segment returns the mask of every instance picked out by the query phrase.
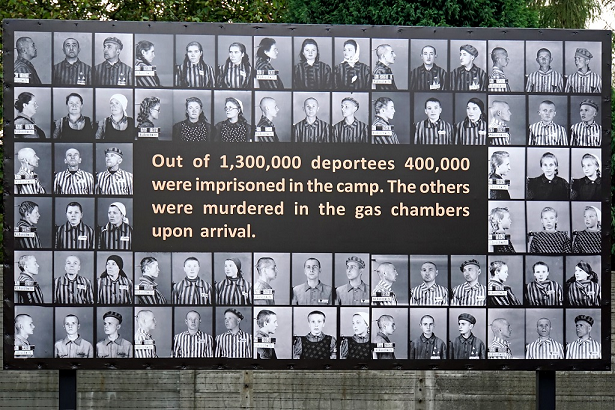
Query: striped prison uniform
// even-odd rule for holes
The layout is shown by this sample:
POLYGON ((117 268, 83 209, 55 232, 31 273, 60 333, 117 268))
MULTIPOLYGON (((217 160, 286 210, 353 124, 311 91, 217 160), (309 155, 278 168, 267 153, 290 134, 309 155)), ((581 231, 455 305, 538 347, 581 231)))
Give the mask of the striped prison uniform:
POLYGON ((431 286, 427 286, 424 282, 419 285, 411 289, 411 293, 410 304, 414 306, 444 306, 448 305, 448 289, 434 282, 431 286))
POLYGON ((115 172, 106 170, 97 174, 97 180, 95 193, 103 195, 133 195, 133 174, 129 172, 119 169, 115 172))
POLYGON ((387 120, 377 115, 374 120, 372 124, 372 140, 373 144, 398 144, 400 143, 397 135, 387 120), (373 135, 373 131, 383 131, 386 130, 391 130, 391 135, 373 135))
POLYGON ((308 123, 307 118, 306 118, 293 125, 293 134, 295 142, 318 143, 327 143, 332 142, 331 133, 331 129, 328 123, 317 118, 315 120, 312 124, 308 123))
POLYGON ((144 275, 140 277, 138 285, 136 285, 140 290, 153 291, 153 294, 149 295, 136 295, 136 300, 138 304, 147 305, 167 304, 166 299, 158 289, 158 284, 149 276, 144 275))
POLYGON ((252 336, 244 331, 240 330, 235 334, 230 331, 220 335, 216 336, 216 342, 215 357, 236 358, 252 358, 252 354, 253 350, 252 345, 252 336))
POLYGON ((131 250, 132 246, 132 227, 126 223, 122 223, 118 226, 108 223, 100 228, 99 226, 98 243, 98 249, 103 250, 131 250))
POLYGON ((215 75, 213 67, 212 67, 204 63, 193 64, 189 61, 175 67, 174 80, 174 86, 184 88, 215 88, 215 75))
POLYGON ((243 63, 236 65, 229 61, 224 65, 219 67, 217 84, 220 89, 250 89, 252 85, 253 70, 249 63, 245 64, 243 63))
POLYGON ((529 126, 529 138, 528 145, 553 146, 564 146, 568 145, 568 138, 566 129, 562 126, 553 122, 546 124, 540 121, 529 126))
POLYGON ((486 287, 478 282, 473 285, 469 285, 468 281, 463 283, 452 289, 451 306, 486 306, 486 287))
POLYGON ((578 71, 569 76, 566 83, 565 92, 568 93, 601 93, 602 87, 602 82, 599 74, 598 74, 590 70, 586 74, 578 71))
POLYGON ((115 281, 107 275, 98 279, 98 284, 97 303, 101 305, 120 304, 133 304, 133 282, 125 276, 119 275, 115 281))
POLYGON ((580 338, 574 341, 567 344, 566 351, 566 359, 602 359, 601 343, 589 337, 589 338, 584 340, 580 338))
MULTIPOLYGON (((279 77, 275 80, 258 80, 258 85, 260 89, 283 89, 284 87, 282 80, 279 77)), ((258 57, 255 63, 255 70, 260 71, 275 71, 275 69, 268 60, 258 57)))
POLYGON ((136 358, 157 358, 156 350, 155 341, 151 335, 139 327, 135 333, 134 347, 135 351, 134 356, 136 358), (153 346, 153 349, 148 349, 138 348, 138 346, 153 346))
POLYGON ((69 221, 64 224, 56 227, 56 232, 55 236, 54 247, 56 250, 69 249, 93 249, 95 241, 94 236, 94 230, 82 222, 81 222, 76 226, 72 226, 69 221))
POLYGON ((53 187, 54 194, 59 195, 92 195, 94 192, 94 179, 93 174, 80 169, 75 171, 66 170, 55 174, 53 187))
POLYGON ((252 285, 240 275, 236 278, 227 278, 215 285, 216 291, 216 303, 220 305, 248 305, 252 304, 252 285))
POLYGON ((140 59, 135 60, 135 81, 137 87, 160 87, 161 85, 160 80, 156 72, 151 65, 140 59), (141 70, 146 71, 153 71, 154 75, 137 76, 136 73, 141 70))
POLYGON ((481 68, 473 64, 469 71, 463 66, 457 68, 452 71, 450 80, 451 84, 451 90, 462 91, 486 91, 488 81, 486 72, 481 68))
POLYGON ((23 184, 14 183, 14 194, 19 195, 34 195, 45 194, 46 192, 45 188, 42 186, 37 174, 32 171, 20 170, 15 176, 15 180, 27 180, 31 183, 23 184))
POLYGON ((370 138, 367 125, 355 118, 349 126, 344 119, 333 126, 333 142, 340 143, 370 143, 370 138))
POLYGON ((414 91, 439 91, 448 89, 448 80, 447 82, 448 74, 444 69, 434 64, 431 69, 427 70, 423 64, 413 70, 410 75, 410 89, 414 91))
POLYGON ((511 92, 510 85, 506 76, 503 70, 499 67, 494 66, 491 71, 489 75, 490 82, 487 90, 491 93, 500 93, 504 92, 508 93, 511 92), (504 80, 505 87, 501 87, 497 80, 504 80), (491 80, 495 80, 492 85, 491 80))
POLYGON ((540 339, 540 338, 533 342, 528 344, 526 350, 526 359, 564 359, 564 349, 562 344, 549 337, 545 339, 540 339))
POLYGON ((88 86, 92 85, 92 70, 90 66, 78 59, 75 63, 71 64, 66 59, 53 66, 53 79, 52 81, 54 85, 65 85, 78 86, 76 85, 88 86))
POLYGON ((15 61, 14 68, 14 73, 19 74, 29 74, 29 80, 28 84, 33 85, 38 85, 42 84, 41 80, 37 73, 36 69, 30 61, 21 57, 19 55, 15 61))
POLYGON ((132 86, 132 68, 119 60, 115 64, 111 64, 106 60, 94 68, 94 85, 105 86, 105 85, 116 86, 132 86))
POLYGON ((510 127, 506 123, 494 118, 488 125, 488 134, 508 133, 508 136, 501 136, 493 137, 489 136, 488 140, 490 145, 495 146, 511 145, 510 131, 510 127))
POLYGON ((185 278, 179 282, 174 284, 172 288, 172 304, 189 305, 211 305, 211 286, 202 279, 197 277, 196 279, 185 278))
POLYGON ((563 292, 560 284, 552 280, 546 280, 542 282, 532 281, 526 285, 526 299, 528 304, 532 306, 561 306, 563 303, 563 292))
POLYGON ((564 89, 563 84, 563 78, 561 74, 551 69, 549 71, 545 72, 538 70, 528 75, 526 86, 526 92, 547 92, 552 93, 559 92, 563 92, 564 89))
POLYGON ((388 66, 379 61, 378 61, 373 72, 373 79, 375 79, 381 75, 390 76, 391 80, 391 84, 374 84, 374 89, 378 91, 395 91, 398 89, 395 83, 393 74, 392 69, 388 66))
POLYGON ((380 306, 397 305, 398 303, 395 293, 392 291, 391 284, 385 281, 381 280, 379 282, 372 291, 372 297, 387 297, 391 299, 384 301, 377 301, 373 302, 373 305, 380 306))
POLYGON ((313 65, 309 65, 307 62, 301 62, 294 66, 293 75, 293 88, 303 90, 327 90, 331 89, 332 81, 332 70, 329 65, 320 61, 316 61, 313 65))
POLYGON ((185 331, 174 336, 173 343, 173 355, 177 358, 210 358, 214 356, 213 351, 213 337, 199 330, 195 333, 191 335, 189 331, 185 331))
POLYGON ((266 117, 262 115, 256 127, 255 132, 263 132, 264 130, 259 128, 269 127, 273 130, 270 131, 273 132, 273 136, 258 136, 257 137, 255 133, 254 140, 256 142, 279 142, 278 136, 275 130, 275 126, 272 121, 271 121, 266 117))
POLYGON ((533 233, 533 237, 530 244, 529 253, 570 253, 572 252, 570 239, 567 232, 561 231, 557 231, 555 232, 539 232, 533 233))
POLYGON ((93 304, 93 286, 89 279, 77 274, 75 279, 71 280, 67 274, 55 279, 54 288, 54 303, 59 304, 93 304))
POLYGON ((42 291, 39 284, 34 280, 34 278, 24 272, 21 272, 18 278, 19 284, 23 286, 33 286, 35 290, 31 291, 21 291, 15 292, 17 296, 17 303, 22 304, 40 304, 44 303, 44 299, 42 291))
POLYGON ((504 306, 521 305, 521 303, 514 294, 510 286, 503 285, 502 283, 496 280, 492 279, 488 282, 487 288, 489 305, 496 306, 504 306), (491 291, 502 292, 506 292, 506 295, 491 295, 491 291))
POLYGON ((415 128, 414 144, 439 145, 448 144, 452 144, 453 140, 453 125, 441 119, 433 123, 428 119, 416 123, 415 128))
POLYGON ((371 89, 372 77, 369 66, 361 62, 356 62, 353 67, 347 62, 345 61, 335 67, 334 74, 334 86, 336 90, 367 90, 371 89))
POLYGON ((590 307, 600 307, 601 301, 601 287, 598 283, 591 281, 583 282, 576 281, 568 284, 567 295, 569 306, 590 307))
POLYGON ((489 348, 488 357, 495 359, 512 359, 513 357, 509 342, 506 340, 496 337, 495 336, 489 348), (495 352, 498 355, 494 355, 495 352))
POLYGON ((35 236, 29 237, 15 237, 15 241, 14 243, 16 249, 33 249, 42 248, 39 236, 35 226, 31 224, 26 220, 20 219, 17 223, 15 227, 15 232, 33 232, 35 236))
POLYGON ((487 141, 487 124, 485 120, 480 119, 473 123, 467 116, 463 121, 456 124, 455 131, 455 144, 460 145, 486 145, 487 141))
POLYGON ((602 143, 602 126, 592 120, 592 123, 580 122, 571 126, 571 146, 600 147, 602 143))

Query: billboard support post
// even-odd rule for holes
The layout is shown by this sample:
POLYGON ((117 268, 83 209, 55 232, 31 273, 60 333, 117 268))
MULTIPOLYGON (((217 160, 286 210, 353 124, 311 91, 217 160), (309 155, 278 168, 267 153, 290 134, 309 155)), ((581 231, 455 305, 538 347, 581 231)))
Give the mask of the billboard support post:
POLYGON ((77 386, 76 379, 77 371, 73 369, 64 369, 59 371, 59 410, 75 410, 77 407, 77 386))
POLYGON ((538 370, 536 373, 536 410, 555 410, 556 396, 556 372, 551 370, 538 370))

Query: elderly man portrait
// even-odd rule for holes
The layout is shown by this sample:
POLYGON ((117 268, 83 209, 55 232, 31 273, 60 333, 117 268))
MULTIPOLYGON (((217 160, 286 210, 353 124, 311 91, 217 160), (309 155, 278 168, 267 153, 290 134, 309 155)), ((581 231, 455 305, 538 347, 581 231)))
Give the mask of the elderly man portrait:
POLYGON ((53 66, 53 79, 52 81, 54 85, 69 86, 81 85, 82 86, 90 86, 92 83, 92 67, 78 59, 81 51, 79 40, 69 37, 64 40, 62 47, 62 51, 65 56, 65 59, 53 66))
POLYGON ((63 321, 63 327, 66 333, 66 337, 55 342, 54 349, 54 357, 59 358, 94 358, 94 347, 90 342, 82 338, 78 332, 80 328, 79 318, 73 314, 68 314, 63 321))
POLYGON ((317 115, 320 107, 317 98, 310 97, 304 100, 303 107, 302 107, 305 114, 305 118, 293 125, 293 134, 295 142, 320 143, 324 142, 325 143, 332 142, 331 126, 328 123, 318 118, 317 115))
POLYGON ((45 194, 46 190, 42 185, 38 176, 35 171, 39 164, 40 159, 37 155, 34 149, 27 147, 23 147, 17 153, 17 160, 20 164, 20 168, 15 175, 14 193, 17 195, 36 195, 45 194))
POLYGON ((280 141, 275 129, 275 125, 273 121, 279 112, 280 111, 274 98, 270 97, 263 97, 260 102, 259 107, 262 113, 261 117, 256 126, 254 140, 256 142, 278 142, 280 141))
POLYGON ((397 279, 398 273, 394 265, 389 262, 383 262, 378 267, 376 271, 379 278, 379 283, 372 289, 372 298, 378 298, 373 300, 373 305, 378 306, 397 305, 398 301, 395 292, 391 289, 397 279))
POLYGON ((489 347, 488 358, 493 359, 512 359, 513 356, 509 340, 511 337, 512 331, 510 323, 504 318, 495 318, 490 326, 494 337, 489 347))
POLYGON ((66 150, 64 162, 67 166, 66 170, 56 173, 54 177, 53 190, 54 194, 59 195, 92 195, 94 192, 94 178, 93 174, 79 168, 82 160, 80 151, 75 148, 70 148, 66 150))
POLYGON ((592 316, 580 314, 574 318, 577 339, 568 343, 566 347, 566 359, 601 359, 602 357, 601 343, 591 337, 591 332, 594 325, 594 320, 592 316))
POLYGON ((538 336, 538 339, 528 344, 526 350, 526 359, 564 359, 564 348, 562 344, 551 337, 552 324, 550 319, 544 317, 539 319, 536 324, 536 328, 538 336))
POLYGON ((173 339, 173 356, 177 358, 210 358, 214 356, 213 351, 213 340, 212 336, 207 334, 200 330, 201 316, 199 312, 192 310, 186 314, 185 321, 187 330, 175 335, 173 339))
POLYGON ((306 282, 293 287, 292 305, 332 305, 332 287, 320 281, 320 275, 322 270, 320 261, 315 258, 308 258, 304 263, 304 273, 307 279, 306 282))
POLYGON ((154 313, 150 310, 141 310, 137 313, 136 318, 137 328, 135 332, 134 349, 135 347, 135 358, 157 358, 155 341, 151 334, 151 332, 156 328, 156 321, 154 313))
POLYGON ((120 168, 124 155, 122 150, 117 147, 108 147, 105 151, 105 170, 97 174, 95 193, 101 195, 133 195, 133 174, 120 168))
POLYGON ((120 60, 120 55, 124 47, 123 43, 119 38, 111 36, 106 38, 103 42, 103 56, 105 61, 98 65, 94 69, 94 85, 101 86, 132 86, 132 68, 120 60))
POLYGON ((419 325, 422 332, 419 337, 411 341, 409 359, 447 359, 447 348, 445 342, 436 336, 434 330, 436 325, 434 317, 430 315, 423 315, 420 320, 419 325))
POLYGON ((79 274, 81 267, 81 262, 80 258, 74 255, 68 255, 65 261, 65 275, 56 277, 54 285, 54 303, 59 304, 93 304, 93 286, 90 280, 79 274))
POLYGON ((239 310, 232 308, 227 308, 224 313, 224 324, 227 332, 217 335, 215 341, 216 348, 215 351, 215 357, 230 358, 252 358, 253 351, 252 342, 252 336, 240 329, 240 325, 245 316, 239 310))
POLYGON ((481 273, 480 263, 475 259, 471 259, 463 262, 460 266, 460 271, 462 272, 465 282, 452 289, 451 306, 486 306, 486 298, 487 294, 485 286, 479 282, 479 277, 481 273))
POLYGON ((84 214, 82 205, 78 202, 73 201, 68 203, 65 210, 67 222, 63 224, 56 226, 55 235, 54 248, 58 250, 67 249, 94 249, 94 230, 83 222, 83 218, 84 214))
POLYGON ((32 85, 40 85, 42 82, 32 62, 37 56, 37 48, 31 37, 19 37, 16 42, 15 50, 17 53, 17 58, 14 64, 14 73, 16 74, 16 78, 20 78, 15 82, 21 82, 32 85))

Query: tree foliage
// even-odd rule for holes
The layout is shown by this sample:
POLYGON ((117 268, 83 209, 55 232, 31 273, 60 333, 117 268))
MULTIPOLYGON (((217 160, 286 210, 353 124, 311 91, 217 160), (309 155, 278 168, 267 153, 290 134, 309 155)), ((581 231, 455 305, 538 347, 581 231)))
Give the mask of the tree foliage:
MULTIPOLYGON (((578 28, 584 28, 587 22, 594 18, 600 11, 600 0, 531 0, 530 6, 539 12, 539 19, 541 27, 558 28, 567 28, 571 29, 578 28)), ((612 0, 603 0, 604 4, 612 3, 612 0)))

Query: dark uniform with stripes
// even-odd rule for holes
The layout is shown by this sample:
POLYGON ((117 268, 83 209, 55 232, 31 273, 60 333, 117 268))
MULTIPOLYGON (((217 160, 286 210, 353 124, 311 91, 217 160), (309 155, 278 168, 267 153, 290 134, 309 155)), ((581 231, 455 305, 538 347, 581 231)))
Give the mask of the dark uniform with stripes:
MULTIPOLYGON (((282 80, 279 77, 275 80, 257 80, 260 89, 283 89, 284 87, 282 80)), ((255 70, 257 70, 257 76, 259 71, 275 71, 275 69, 268 60, 258 57, 255 63, 255 70)))
POLYGON ((219 66, 217 86, 221 89, 250 89, 252 85, 253 70, 250 64, 243 63, 236 65, 229 61, 224 66, 219 66))
POLYGON ((541 232, 533 233, 533 238, 530 244, 529 253, 571 253, 571 242, 567 232, 562 231, 550 232, 546 232, 541 232))
POLYGON ((586 73, 582 73, 578 71, 573 74, 569 76, 566 83, 565 92, 580 93, 601 93, 602 86, 602 82, 599 74, 598 74, 590 70, 586 73))
POLYGON ((40 304, 44 303, 43 294, 39 284, 29 275, 24 272, 21 272, 18 278, 19 285, 24 286, 31 286, 35 289, 32 291, 16 291, 17 303, 22 304, 40 304))
POLYGON ((361 62, 356 62, 353 67, 347 62, 345 61, 335 67, 334 78, 334 86, 336 90, 368 90, 371 88, 372 76, 369 67, 365 64, 361 62))
POLYGON ((94 178, 92 174, 81 169, 74 171, 66 170, 55 174, 54 181, 54 186, 53 190, 55 195, 92 195, 94 192, 94 178))
POLYGON ((391 68, 380 61, 378 61, 373 72, 373 79, 377 79, 378 77, 383 75, 386 76, 390 76, 391 84, 374 84, 374 89, 378 91, 395 91, 398 89, 395 83, 393 73, 391 68))
POLYGON ((247 282, 240 274, 237 278, 227 278, 215 285, 216 291, 216 303, 220 305, 248 305, 252 304, 252 288, 251 283, 247 282))
POLYGON ((37 73, 36 69, 30 61, 21 57, 19 55, 15 61, 14 68, 14 73, 23 74, 29 74, 29 80, 28 84, 33 85, 38 85, 42 84, 41 80, 37 73))
POLYGON ((139 282, 137 286, 139 290, 153 291, 153 294, 149 295, 136 295, 136 299, 138 304, 145 305, 150 305, 165 304, 167 303, 166 299, 158 289, 158 284, 149 276, 144 275, 140 277, 139 282))
POLYGON ((306 62, 300 62, 294 66, 293 75, 293 88, 303 90, 327 90, 331 89, 332 83, 332 68, 327 64, 317 60, 313 65, 310 65, 306 62))
POLYGON ((101 305, 118 304, 133 304, 133 282, 127 277, 120 274, 115 282, 109 275, 101 276, 98 280, 98 292, 97 303, 101 305))
POLYGON ((95 193, 103 195, 133 195, 133 174, 129 172, 119 169, 115 172, 107 170, 98 173, 95 193))
POLYGON ((468 117, 463 121, 456 124, 455 140, 455 144, 462 145, 486 145, 487 135, 487 124, 485 120, 481 119, 473 123, 468 117))
POLYGON ((331 142, 331 130, 329 124, 317 118, 316 118, 313 124, 309 124, 306 118, 293 125, 294 142, 319 143, 327 143, 331 142))
POLYGON ((151 65, 140 59, 135 60, 135 73, 136 80, 135 80, 137 87, 160 87, 161 85, 160 80, 156 72, 151 65), (138 76, 136 74, 140 70, 142 72, 153 71, 154 75, 150 75, 138 76))
POLYGON ((38 233, 35 226, 31 224, 27 221, 21 218, 17 223, 15 227, 15 232, 33 232, 35 236, 29 237, 15 237, 15 240, 14 244, 16 249, 36 249, 42 247, 38 233))
POLYGON ((127 223, 123 223, 118 226, 108 223, 104 227, 99 227, 98 242, 98 249, 103 250, 131 250, 132 236, 132 228, 127 223))
POLYGON ((355 118, 352 124, 348 125, 344 119, 333 126, 333 142, 340 143, 370 143, 370 138, 367 125, 355 118))
POLYGON ((93 304, 93 287, 91 282, 86 278, 77 274, 74 280, 70 280, 67 274, 66 274, 61 277, 55 279, 54 288, 54 303, 59 304, 93 304))
POLYGON ((580 253, 599 254, 602 252, 601 243, 601 232, 597 231, 588 231, 585 230, 581 231, 577 231, 573 232, 573 238, 572 253, 580 253))
POLYGON ((64 224, 56 227, 55 243, 54 248, 58 250, 67 249, 94 249, 94 230, 82 222, 81 222, 76 226, 71 225, 69 221, 64 224))
POLYGON ((449 123, 441 119, 434 123, 427 119, 416 123, 415 128, 415 133, 414 144, 426 144, 435 145, 452 144, 453 140, 453 126, 449 123))
POLYGON ((488 292, 488 304, 491 306, 506 306, 521 305, 521 303, 514 294, 511 287, 504 284, 496 280, 492 279, 488 282, 487 288, 488 292), (504 292, 506 293, 503 295, 495 295, 491 293, 495 291, 499 293, 504 292))
POLYGON ((440 91, 448 88, 448 73, 442 68, 434 64, 430 70, 427 70, 423 64, 412 70, 410 77, 410 89, 416 91, 440 91))
POLYGON ((132 86, 132 68, 119 60, 115 64, 111 64, 106 60, 94 68, 94 85, 127 86, 132 86))
POLYGON ((569 306, 582 307, 600 307, 601 303, 601 287, 598 283, 591 281, 585 281, 583 282, 575 281, 569 284, 568 283, 567 296, 569 306))
POLYGON ((568 138, 566 129, 562 126, 553 122, 546 124, 540 121, 529 126, 529 138, 528 145, 557 146, 568 146, 568 138))
POLYGON ((197 277, 196 279, 185 278, 181 281, 173 285, 172 292, 172 304, 193 305, 210 305, 212 301, 211 298, 211 286, 202 279, 197 277))
POLYGON ((190 88, 214 88, 215 84, 215 76, 214 69, 210 66, 204 63, 193 64, 189 62, 175 66, 174 83, 175 87, 190 88))
POLYGON ((271 128, 271 132, 273 133, 273 136, 258 136, 257 137, 255 133, 254 140, 256 142, 279 142, 278 136, 275 130, 275 126, 272 121, 271 121, 266 117, 262 115, 256 127, 255 132, 265 132, 264 128, 267 127, 271 128))
POLYGON ((451 73, 451 90, 462 91, 486 91, 488 81, 486 72, 481 68, 473 64, 470 70, 468 70, 463 66, 454 69, 451 73))
POLYGON ((75 63, 71 64, 66 59, 53 66, 53 85, 82 85, 92 85, 92 70, 90 66, 78 59, 75 63))
POLYGON ((400 143, 396 133, 394 131, 388 121, 382 117, 376 116, 372 124, 372 138, 374 144, 398 144, 400 143), (391 135, 373 135, 373 131, 386 131, 390 130, 391 135))
POLYGON ((532 306, 561 306, 563 303, 563 291, 561 286, 557 282, 550 280, 546 280, 542 282, 533 281, 527 284, 525 292, 527 303, 532 306))

